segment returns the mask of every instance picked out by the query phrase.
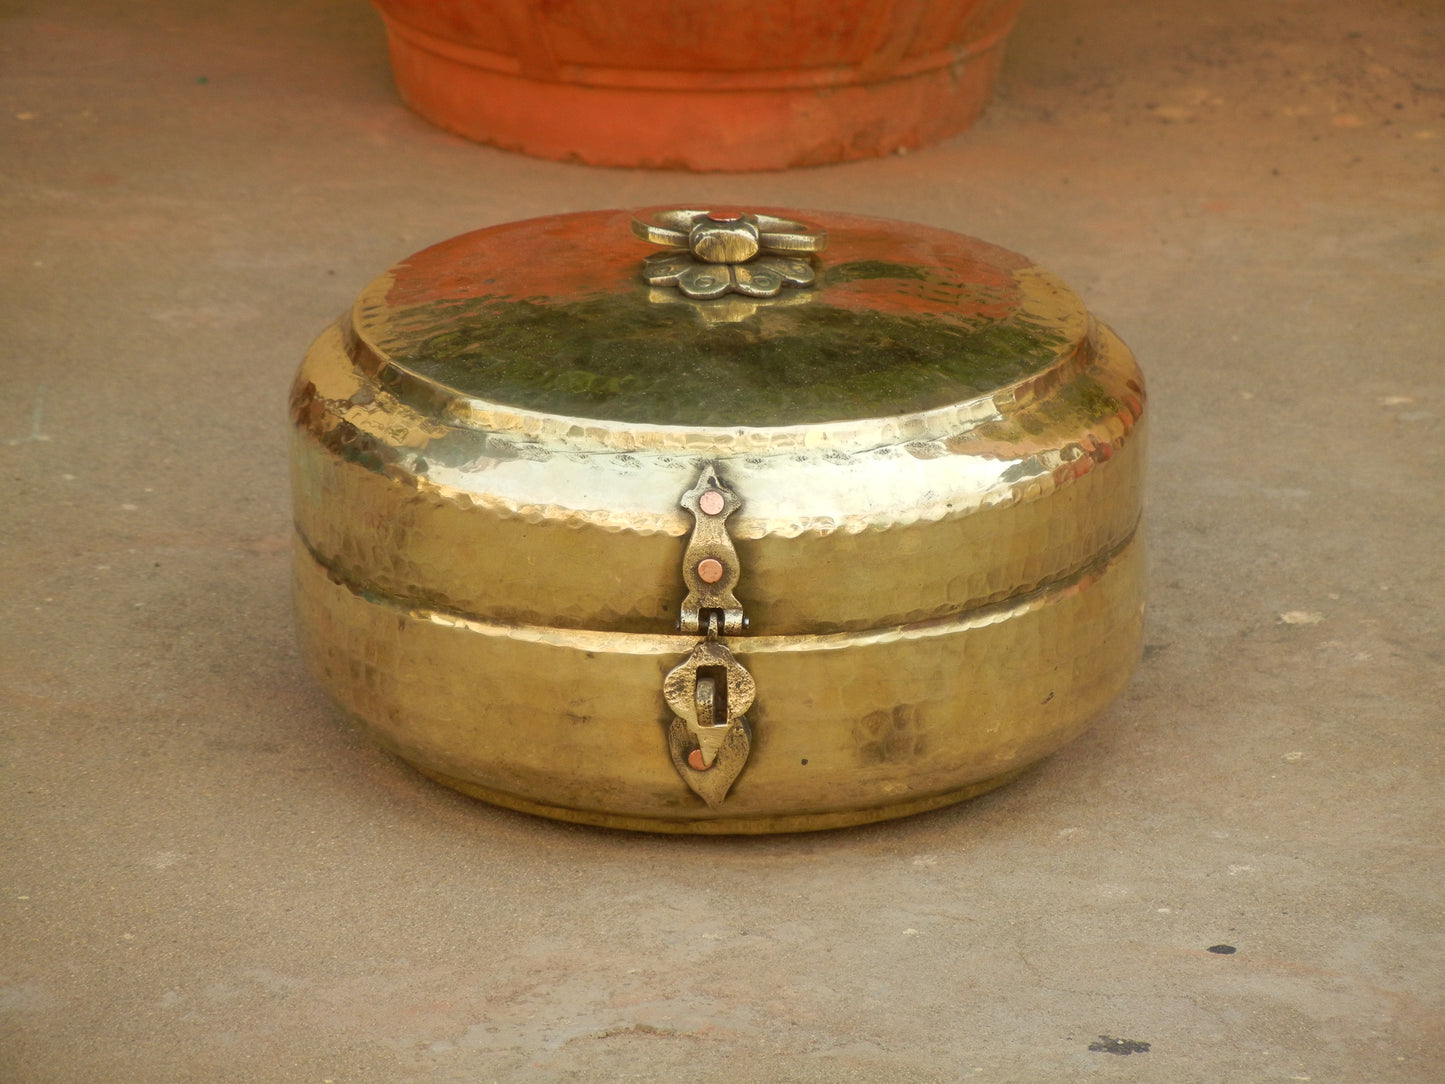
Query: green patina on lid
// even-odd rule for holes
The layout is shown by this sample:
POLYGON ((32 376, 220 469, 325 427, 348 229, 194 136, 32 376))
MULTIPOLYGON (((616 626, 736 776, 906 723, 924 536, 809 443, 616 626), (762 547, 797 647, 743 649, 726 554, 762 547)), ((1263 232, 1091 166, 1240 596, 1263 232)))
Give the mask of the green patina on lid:
POLYGON ((1077 298, 1059 280, 1012 253, 961 235, 893 222, 834 215, 813 218, 830 233, 830 248, 816 259, 818 286, 786 289, 774 299, 687 300, 673 287, 648 287, 641 279, 641 260, 650 250, 630 237, 626 212, 594 212, 518 223, 464 235, 406 260, 362 295, 353 317, 359 337, 389 362, 456 394, 516 408, 582 418, 663 425, 771 427, 907 414, 977 398, 1035 375, 1072 353, 1087 332, 1087 316, 1077 298))

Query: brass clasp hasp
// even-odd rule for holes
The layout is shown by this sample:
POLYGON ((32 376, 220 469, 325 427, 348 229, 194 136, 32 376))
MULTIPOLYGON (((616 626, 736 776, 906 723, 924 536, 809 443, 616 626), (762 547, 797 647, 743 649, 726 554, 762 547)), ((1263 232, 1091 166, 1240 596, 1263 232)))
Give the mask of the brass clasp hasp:
POLYGON ((687 659, 668 673, 663 684, 664 698, 674 713, 668 732, 670 754, 680 777, 713 808, 721 804, 744 765, 751 749, 751 732, 745 713, 755 700, 755 681, 723 642, 722 636, 741 634, 747 623, 734 591, 739 577, 739 561, 724 521, 743 504, 738 496, 721 481, 714 466, 709 464, 679 503, 694 516, 695 524, 683 559, 683 579, 689 591, 681 606, 680 629, 703 636, 687 659))

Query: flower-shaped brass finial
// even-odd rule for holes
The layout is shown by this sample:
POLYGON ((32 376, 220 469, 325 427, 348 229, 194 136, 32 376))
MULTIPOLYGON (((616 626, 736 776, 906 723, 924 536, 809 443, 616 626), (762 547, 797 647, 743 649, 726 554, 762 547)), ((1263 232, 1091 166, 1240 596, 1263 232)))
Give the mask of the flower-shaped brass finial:
POLYGON ((826 248, 827 233, 784 218, 729 210, 659 210, 632 218, 632 229, 637 236, 652 243, 668 246, 671 250, 644 259, 644 281, 653 286, 676 286, 690 299, 712 299, 733 292, 764 299, 777 295, 784 286, 806 287, 816 282, 816 273, 807 255, 826 248))

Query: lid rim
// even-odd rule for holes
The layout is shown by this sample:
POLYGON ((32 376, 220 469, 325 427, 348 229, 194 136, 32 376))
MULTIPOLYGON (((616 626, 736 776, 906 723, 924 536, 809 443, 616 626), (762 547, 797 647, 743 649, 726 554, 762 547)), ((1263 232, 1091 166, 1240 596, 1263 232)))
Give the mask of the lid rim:
POLYGON ((1090 319, 1088 332, 1054 363, 1013 383, 980 396, 914 412, 772 426, 716 426, 623 421, 533 410, 471 396, 423 375, 384 354, 364 338, 352 322, 347 324, 346 346, 355 365, 401 401, 447 425, 482 432, 522 436, 576 452, 771 454, 826 448, 855 451, 955 437, 984 424, 999 421, 1049 393, 1096 362, 1098 355, 1094 321, 1090 319))

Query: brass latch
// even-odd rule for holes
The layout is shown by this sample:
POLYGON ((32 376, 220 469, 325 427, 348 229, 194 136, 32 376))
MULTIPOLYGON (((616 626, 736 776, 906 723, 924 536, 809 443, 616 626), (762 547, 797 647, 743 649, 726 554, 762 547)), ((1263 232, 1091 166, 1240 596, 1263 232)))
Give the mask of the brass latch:
POLYGON ((714 466, 708 465, 679 503, 693 515, 695 523, 683 560, 683 577, 689 591, 681 606, 680 629, 703 636, 687 659, 667 674, 663 686, 664 698, 675 714, 668 731, 670 753, 677 771, 690 788, 712 806, 720 805, 743 767, 751 749, 751 732, 745 713, 755 700, 755 681, 722 641, 722 636, 741 634, 747 623, 734 592, 739 576, 739 562, 724 520, 741 506, 741 499, 720 480, 714 466))

